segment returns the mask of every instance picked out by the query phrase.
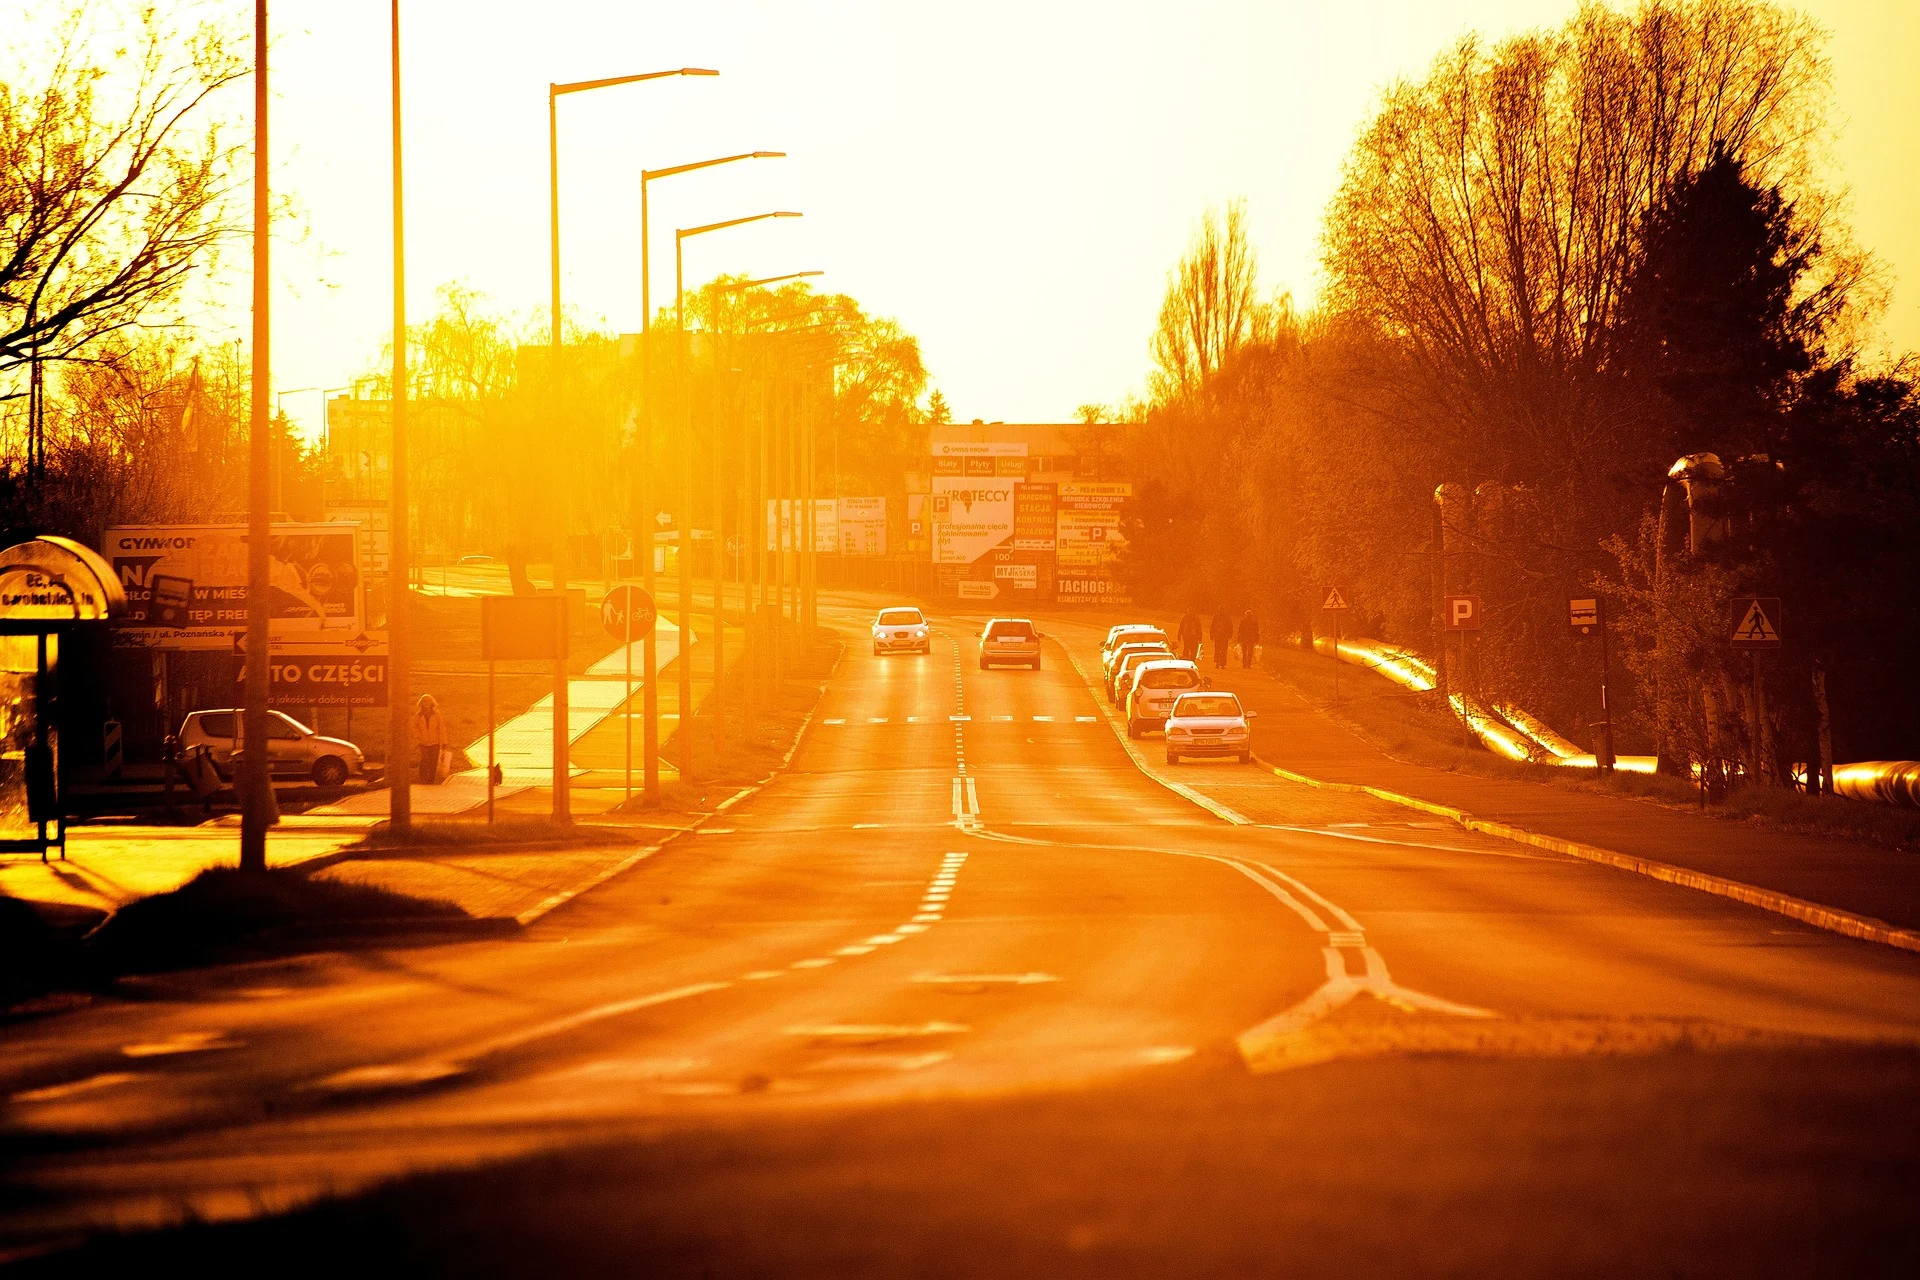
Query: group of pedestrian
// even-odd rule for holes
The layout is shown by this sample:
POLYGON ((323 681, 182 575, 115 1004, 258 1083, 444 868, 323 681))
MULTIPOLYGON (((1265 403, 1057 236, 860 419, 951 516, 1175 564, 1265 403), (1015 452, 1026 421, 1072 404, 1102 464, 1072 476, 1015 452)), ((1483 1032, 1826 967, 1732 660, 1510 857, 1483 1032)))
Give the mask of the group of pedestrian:
POLYGON ((1199 662, 1204 639, 1209 640, 1208 648, 1216 668, 1227 668, 1231 649, 1237 640, 1240 650, 1242 669, 1253 667, 1260 638, 1258 618, 1251 606, 1244 610, 1236 621, 1231 611, 1224 606, 1212 616, 1210 626, 1204 624, 1200 615, 1190 610, 1183 615, 1178 625, 1176 638, 1180 654, 1186 661, 1199 662))

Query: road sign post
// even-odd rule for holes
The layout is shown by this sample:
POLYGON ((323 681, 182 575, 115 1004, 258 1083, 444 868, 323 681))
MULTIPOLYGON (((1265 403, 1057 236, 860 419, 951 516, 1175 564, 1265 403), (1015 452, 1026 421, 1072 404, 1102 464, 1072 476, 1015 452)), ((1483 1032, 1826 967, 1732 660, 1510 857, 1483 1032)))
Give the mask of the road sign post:
POLYGON ((1755 780, 1767 768, 1764 697, 1760 663, 1760 651, 1781 648, 1783 613, 1779 597, 1735 597, 1730 602, 1729 615, 1731 647, 1749 652, 1751 665, 1753 720, 1751 739, 1755 780))
MULTIPOLYGON (((481 657, 489 663, 490 687, 493 664, 500 660, 548 661, 553 664, 556 686, 554 705, 556 744, 568 742, 566 725, 557 724, 566 714, 565 688, 570 641, 566 596, 559 594, 527 596, 487 596, 481 598, 481 657)), ((552 784, 556 793, 555 815, 570 813, 566 792, 570 784, 566 751, 554 751, 552 784)), ((494 786, 492 706, 489 710, 489 787, 494 786)))
POLYGON ((1596 596, 1569 599, 1569 629, 1582 637, 1598 633, 1601 649, 1600 693, 1603 721, 1598 725, 1594 748, 1597 768, 1602 772, 1611 774, 1617 761, 1614 752, 1608 686, 1609 662, 1609 644, 1603 599, 1596 596))
POLYGON ((1333 671, 1333 705, 1337 707, 1339 698, 1338 680, 1340 661, 1340 617, 1349 608, 1348 593, 1339 585, 1330 586, 1321 608, 1332 615, 1333 637, 1333 656, 1335 664, 1333 671))
POLYGON ((1482 615, 1481 598, 1476 595, 1443 595, 1442 600, 1443 630, 1460 633, 1460 664, 1462 679, 1459 694, 1463 749, 1471 744, 1471 729, 1466 676, 1468 635, 1480 631, 1482 615))
MULTIPOLYGON (((622 641, 625 667, 625 686, 622 710, 625 743, 624 760, 624 778, 625 800, 630 803, 632 796, 632 717, 630 704, 633 698, 632 675, 632 647, 636 629, 650 642, 657 625, 657 608, 653 598, 644 588, 625 584, 612 588, 603 598, 601 613, 603 626, 611 637, 622 641)), ((655 766, 650 756, 646 763, 649 774, 655 766)))

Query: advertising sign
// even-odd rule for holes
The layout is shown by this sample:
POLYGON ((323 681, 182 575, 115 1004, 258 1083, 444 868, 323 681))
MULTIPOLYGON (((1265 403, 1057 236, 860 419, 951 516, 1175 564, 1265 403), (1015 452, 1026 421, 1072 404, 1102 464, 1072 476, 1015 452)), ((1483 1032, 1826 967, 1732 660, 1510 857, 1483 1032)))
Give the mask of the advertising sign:
MULTIPOLYGON (((766 551, 792 551, 797 548, 802 534, 799 524, 804 515, 805 503, 803 499, 766 499, 767 509, 766 523, 767 531, 766 551)), ((836 498, 814 500, 814 548, 816 552, 831 553, 841 550, 836 498)))
MULTIPOLYGON (((248 602, 247 539, 245 525, 120 526, 106 531, 106 556, 128 600, 128 614, 115 631, 116 647, 171 650, 227 650, 245 626, 248 602)), ((365 629, 361 531, 358 525, 275 523, 271 528, 269 552, 269 611, 271 632, 277 636, 311 635, 332 630, 354 635, 365 629)))
POLYGON ((932 477, 934 516, 934 564, 970 565, 1012 537, 1014 520, 1016 483, 1010 479, 936 475, 932 477))
MULTIPOLYGON (((339 639, 276 638, 269 643, 270 704, 291 708, 375 708, 388 706, 389 639, 386 632, 357 632, 339 639)), ((244 685, 247 660, 242 636, 235 636, 232 645, 241 658, 237 682, 244 685)))
POLYGON ((842 498, 838 500, 837 520, 839 541, 838 551, 845 556, 877 557, 887 555, 887 524, 886 501, 884 497, 867 498, 842 498))
POLYGON ((1078 483, 1059 486, 1057 498, 1055 564, 1055 593, 1060 599, 1102 603, 1129 603, 1131 598, 1114 576, 1114 565, 1124 544, 1121 521, 1124 508, 1131 495, 1130 483, 1078 483))
POLYGON ((1054 552, 1056 544, 1055 485, 1039 483, 1023 483, 1016 488, 1013 547, 1016 552, 1054 552))

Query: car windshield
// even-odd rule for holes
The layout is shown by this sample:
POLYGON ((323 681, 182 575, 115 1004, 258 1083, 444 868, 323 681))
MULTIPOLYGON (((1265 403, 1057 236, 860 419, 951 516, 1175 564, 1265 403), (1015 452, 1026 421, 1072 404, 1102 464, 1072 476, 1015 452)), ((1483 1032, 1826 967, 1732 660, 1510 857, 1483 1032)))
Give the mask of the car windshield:
POLYGON ((1195 695, 1181 698, 1175 706, 1173 714, 1175 718, 1212 717, 1236 717, 1240 715, 1240 708, 1236 698, 1231 695, 1195 695))
POLYGON ((1123 663, 1128 661, 1147 657, 1168 655, 1171 651, 1163 644, 1156 644, 1125 647, 1119 651, 1119 658, 1123 663))
POLYGON ((1142 674, 1140 682, 1142 687, 1152 689, 1169 689, 1192 688, 1198 685, 1200 678, 1197 671, 1185 668, 1150 669, 1142 674))
POLYGON ((281 712, 273 711, 269 713, 269 732, 271 737, 278 739, 293 739, 307 736, 313 733, 311 729, 281 712))
POLYGON ((919 624, 924 620, 918 609, 895 609, 882 611, 878 618, 878 626, 910 626, 919 624))
POLYGON ((990 626, 988 634, 995 637, 1012 637, 1027 638, 1032 636, 1032 624, 1024 620, 1002 620, 993 622, 990 626))

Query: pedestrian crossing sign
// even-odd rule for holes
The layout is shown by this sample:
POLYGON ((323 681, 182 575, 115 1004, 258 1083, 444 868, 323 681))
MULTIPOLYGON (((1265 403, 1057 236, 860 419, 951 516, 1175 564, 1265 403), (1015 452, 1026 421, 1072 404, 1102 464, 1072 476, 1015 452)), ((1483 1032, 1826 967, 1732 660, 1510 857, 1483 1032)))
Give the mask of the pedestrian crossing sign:
POLYGON ((1323 610, 1332 611, 1344 611, 1349 608, 1345 594, 1338 585, 1330 588, 1322 607, 1323 610))
POLYGON ((1735 649, 1778 648, 1781 643, 1781 605, 1778 597, 1741 597, 1732 599, 1729 612, 1732 644, 1735 649))

